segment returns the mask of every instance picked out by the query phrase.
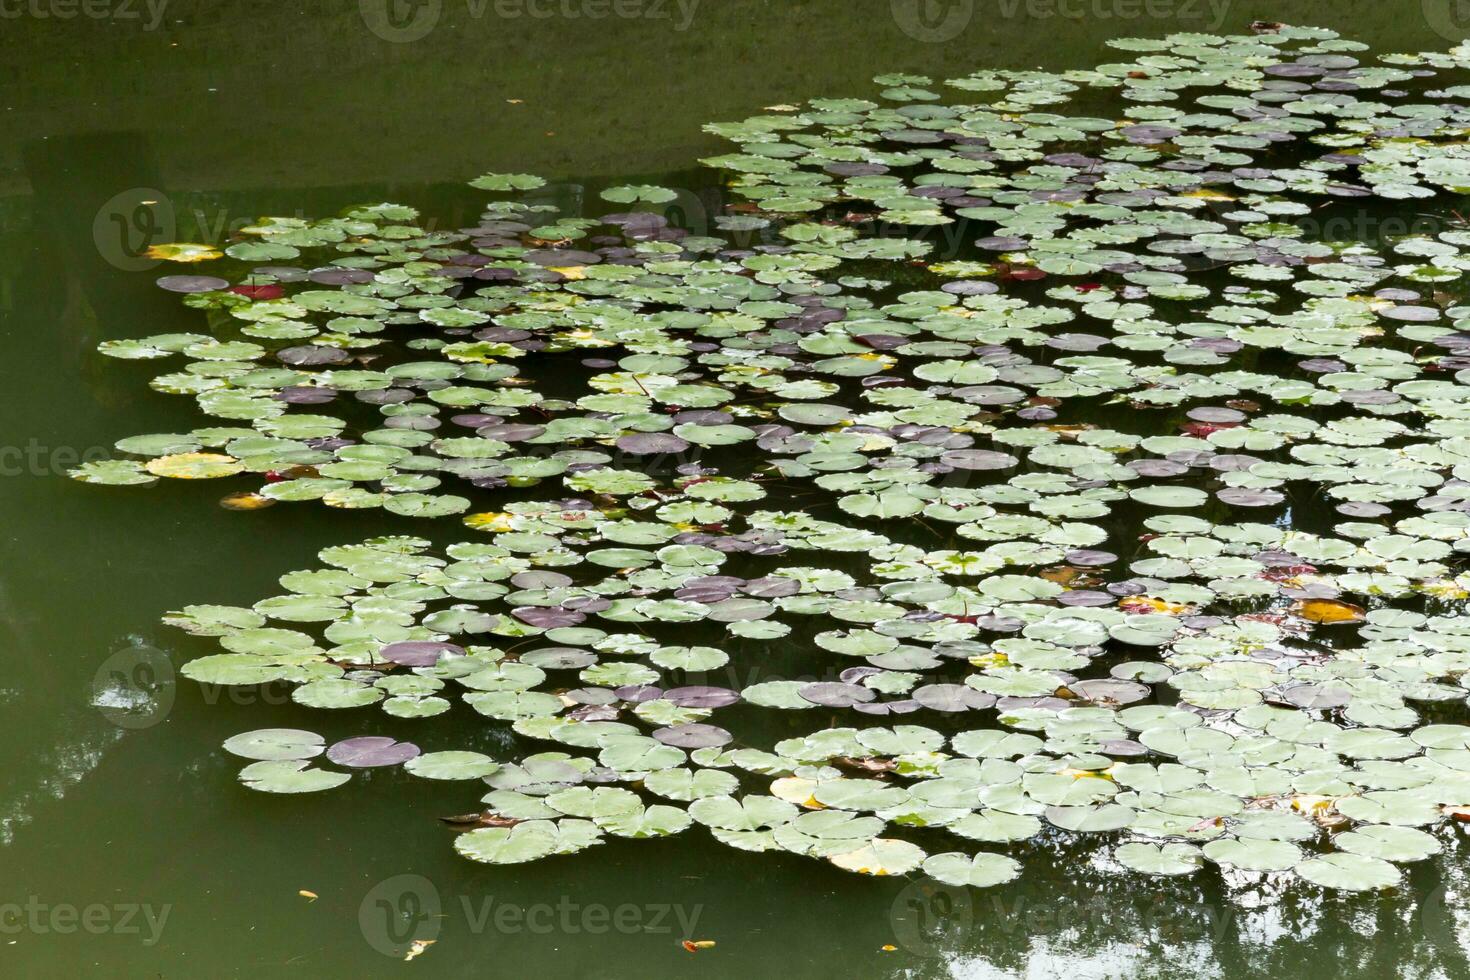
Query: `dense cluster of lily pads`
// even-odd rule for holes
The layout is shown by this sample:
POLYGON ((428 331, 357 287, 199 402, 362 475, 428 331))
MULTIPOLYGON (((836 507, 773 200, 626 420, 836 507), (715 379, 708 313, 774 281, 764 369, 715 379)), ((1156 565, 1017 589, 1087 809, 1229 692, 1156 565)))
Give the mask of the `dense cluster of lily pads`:
POLYGON ((619 213, 559 217, 519 198, 539 177, 490 173, 473 183, 494 196, 476 228, 429 232, 412 208, 382 203, 319 221, 265 217, 223 252, 183 242, 158 251, 175 261, 234 261, 236 276, 168 275, 159 281, 208 317, 208 331, 103 343, 113 358, 186 360, 151 386, 192 398, 216 425, 121 440, 117 459, 83 465, 72 475, 101 485, 254 475, 255 488, 225 498, 236 509, 300 500, 423 518, 460 516, 474 538, 445 547, 401 533, 331 548, 253 607, 185 606, 166 621, 223 647, 184 666, 185 675, 210 684, 288 683, 298 704, 424 719, 466 706, 542 750, 513 759, 365 736, 331 745, 309 731, 269 728, 230 739, 248 787, 287 794, 338 787, 355 767, 401 765, 419 777, 489 784, 455 846, 474 861, 512 863, 701 826, 732 848, 790 851, 871 875, 921 871, 948 884, 997 885, 1022 871, 1002 845, 1050 834, 1098 835, 1119 865, 1148 874, 1190 874, 1208 863, 1350 890, 1395 886, 1404 863, 1436 855, 1470 809, 1470 617, 1470 335, 1455 291, 1470 258, 1446 200, 1470 191, 1470 86, 1443 81, 1470 68, 1470 49, 1358 60, 1367 47, 1318 29, 1261 25, 1255 34, 1113 41, 1134 60, 1063 73, 987 70, 951 80, 882 75, 880 99, 819 99, 708 129, 740 146, 708 160, 738 197, 705 236, 674 226, 661 210, 674 191, 636 184, 602 192, 619 213), (1334 240, 1312 232, 1338 209, 1437 197, 1446 218, 1422 233, 1334 240))

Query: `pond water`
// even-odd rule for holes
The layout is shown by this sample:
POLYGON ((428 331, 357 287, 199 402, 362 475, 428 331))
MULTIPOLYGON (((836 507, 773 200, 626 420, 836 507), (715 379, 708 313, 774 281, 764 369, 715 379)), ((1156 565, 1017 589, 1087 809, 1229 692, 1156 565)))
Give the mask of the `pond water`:
MULTIPOLYGON (((113 443, 130 436, 251 423, 203 418, 190 399, 149 390, 148 379, 183 362, 104 358, 98 344, 212 329, 205 314, 155 284, 160 275, 239 275, 255 261, 178 264, 148 257, 148 248, 181 241, 225 248, 262 215, 320 219, 362 202, 395 201, 444 229, 475 227, 492 194, 466 183, 484 172, 540 174, 546 184, 509 196, 572 217, 614 211, 626 185, 675 189, 669 219, 707 234, 724 205, 743 201, 725 173, 697 163, 739 147, 700 127, 819 99, 877 99, 881 72, 952 78, 987 69, 1080 70, 1155 54, 1106 48, 1112 37, 1244 32, 1251 22, 1285 16, 1372 44, 1373 53, 1445 50, 1463 39, 1452 3, 1189 3, 981 4, 929 2, 443 4, 318 4, 309 11, 209 2, 133 10, 119 3, 68 19, 43 2, 1 21, 0 322, 11 353, 0 361, 6 395, 0 607, 12 672, 0 684, 0 966, 13 975, 254 976, 291 969, 327 976, 393 975, 413 968, 450 976, 746 975, 1240 977, 1281 974, 1327 964, 1343 976, 1467 977, 1464 835, 1440 826, 1443 855, 1405 865, 1398 886, 1380 891, 1325 890, 1295 877, 1206 868, 1190 876, 1147 876, 1124 870, 1086 834, 1049 831, 988 849, 1018 860, 1020 877, 988 888, 961 888, 915 872, 867 878, 812 857, 731 849, 698 826, 663 841, 608 838, 578 854, 500 866, 465 860, 440 817, 477 810, 481 785, 415 778, 398 767, 356 770, 347 786, 298 796, 250 792, 224 740, 268 727, 408 739, 427 751, 472 750, 506 761, 546 749, 461 705, 440 718, 397 719, 373 708, 323 712, 292 701, 289 685, 215 688, 176 674, 187 661, 217 652, 216 641, 162 625, 160 616, 189 604, 249 605, 279 592, 282 573, 322 566, 319 551, 382 535, 422 535, 436 554, 455 541, 491 542, 450 515, 432 519, 298 502, 238 512, 220 508, 222 494, 262 488, 251 476, 114 488, 66 479, 79 464, 120 456, 113 443), (128 711, 129 686, 143 680, 152 700, 128 711), (434 940, 405 965, 411 939, 434 940)), ((739 640, 735 659, 704 674, 706 683, 739 690, 782 677, 829 681, 857 660, 814 654, 814 631, 864 625, 858 620, 739 640)), ((842 724, 931 725, 947 735, 992 724, 984 711, 962 725, 930 713, 863 721, 836 690, 804 712, 740 706, 710 718, 759 748, 842 724)), ((1433 200, 1313 201, 1318 229, 1386 251, 1385 236, 1456 229, 1462 195, 1433 200)), ((774 483, 761 507, 809 511, 927 549, 979 547, 916 521, 863 522, 795 478, 774 483)), ((1131 403, 1091 395, 1066 404, 1057 420, 1146 436, 1178 434, 1184 407, 1141 424, 1131 403)), ((515 365, 547 399, 585 394, 581 351, 521 356, 515 365)), ((1127 502, 1099 520, 1105 540, 1064 540, 1068 548, 1128 547, 1123 564, 1151 556, 1136 538, 1153 510, 1127 502)), ((1349 520, 1323 495, 1297 492, 1269 520, 1324 536, 1349 520)), ((566 494, 559 477, 527 490, 454 484, 478 512, 566 494)), ((896 279, 879 302, 947 280, 905 262, 867 261, 858 275, 896 279)), ((723 623, 650 626, 662 644, 724 644, 723 623)), ((781 453, 714 445, 722 474, 746 476, 781 453)), ((867 554, 842 549, 788 560, 864 576, 867 554)), ((912 837, 931 854, 977 848, 932 828, 912 837)), ((1463 700, 1424 707, 1420 723, 1465 724, 1463 700)), ((1112 118, 1120 103, 1107 93, 1056 111, 1112 118)), ((1065 274, 1005 288, 1040 305, 1065 274)), ((871 410, 848 374, 841 397, 785 396, 871 410)), ((1290 358, 1266 349, 1249 370, 1285 373, 1290 358)), ((1251 513, 1189 506, 1220 522, 1257 520, 1251 513)), ((642 467, 669 482, 686 455, 642 467)), ((1085 676, 1137 659, 1111 649, 1085 676)), ((1423 282, 1453 307, 1464 286, 1423 282)), ((1216 290, 1240 283, 1210 269, 1198 281, 1216 290)), ((946 259, 991 261, 967 242, 946 259)), ((1449 600, 1424 611, 1457 615, 1449 600)))

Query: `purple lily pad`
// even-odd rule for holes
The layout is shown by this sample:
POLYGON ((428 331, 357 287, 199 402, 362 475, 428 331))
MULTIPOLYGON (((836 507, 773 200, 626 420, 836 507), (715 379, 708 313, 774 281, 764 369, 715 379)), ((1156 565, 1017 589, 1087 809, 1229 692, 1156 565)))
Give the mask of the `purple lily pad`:
POLYGON ((1148 458, 1129 461, 1125 465, 1142 476, 1153 478, 1168 478, 1183 475, 1189 471, 1189 466, 1172 460, 1153 458, 1148 458))
POLYGON ((413 400, 415 396, 414 392, 401 388, 392 388, 388 389, 374 389, 355 392, 354 397, 367 404, 379 405, 398 404, 405 403, 413 400))
MULTIPOLYGON (((1392 287, 1377 290, 1373 293, 1375 297, 1401 303, 1418 301, 1421 297, 1420 293, 1414 290, 1392 287)), ((1348 157, 1352 160, 1359 160, 1354 157, 1348 157)))
POLYGON ((545 629, 577 625, 585 620, 585 615, 574 610, 557 607, 523 606, 512 609, 512 615, 530 625, 545 629))
POLYGON ((1116 601, 1114 597, 1107 593, 1099 590, 1070 590, 1057 596, 1056 601, 1061 605, 1072 607, 1093 607, 1111 605, 1116 601))
POLYGON ((686 749, 724 746, 733 740, 733 735, 725 729, 712 725, 697 723, 686 723, 661 728, 652 732, 652 737, 664 744, 686 749))
POLYGON ((909 714, 919 710, 922 705, 911 699, 904 699, 895 701, 859 703, 852 706, 854 710, 863 714, 873 716, 884 716, 892 714, 909 714))
POLYGON ((1049 337, 1045 342, 1047 346, 1057 349, 1078 352, 1089 352, 1096 351, 1110 342, 1108 338, 1097 335, 1081 333, 1064 333, 1049 337))
POLYGON ((229 288, 229 281, 215 277, 199 275, 171 275, 162 277, 157 280, 157 285, 166 290, 179 293, 193 293, 215 291, 229 288))
POLYGON ((800 590, 800 583, 794 578, 786 576, 769 576, 750 580, 741 587, 740 591, 748 595, 760 598, 778 598, 797 594, 800 590))
POLYGON ((889 167, 878 163, 838 161, 826 164, 823 169, 828 173, 837 176, 872 176, 888 173, 889 167))
POLYGON ((1244 421, 1246 417, 1245 413, 1226 407, 1204 406, 1191 409, 1186 414, 1191 420, 1214 424, 1221 424, 1236 423, 1244 421))
POLYGON ((1384 405, 1395 404, 1401 400, 1401 396, 1394 392, 1380 389, 1372 389, 1368 390, 1351 390, 1342 392, 1340 396, 1344 402, 1357 405, 1384 405))
POLYGON ((445 654, 465 655, 466 651, 453 643, 429 641, 402 641, 389 644, 381 648, 380 656, 391 662, 410 667, 425 667, 434 666, 445 654))
POLYGON ((1216 493, 1216 497, 1223 502, 1233 506, 1248 507, 1261 507, 1274 506, 1281 503, 1285 500, 1285 495, 1278 491, 1272 490, 1258 490, 1236 487, 1228 487, 1220 490, 1216 493))
POLYGON ((1111 552, 1095 549, 1074 549, 1065 553, 1066 561, 1073 565, 1088 567, 1096 567, 1108 565, 1117 561, 1119 556, 1111 552))
POLYGON ((672 433, 654 432, 639 432, 621 436, 615 441, 618 449, 631 455, 654 455, 679 453, 689 448, 690 442, 672 433))
POLYGON ((1130 142, 1140 144, 1153 144, 1165 142, 1181 135, 1181 130, 1166 126, 1149 124, 1141 124, 1123 127, 1118 131, 1130 142))
POLYGON ((708 686, 686 686, 669 690, 663 693, 662 698, 682 707, 701 708, 715 708, 729 705, 740 701, 740 695, 730 689, 708 686))
POLYGON ((1147 755, 1150 750, 1141 743, 1131 739, 1114 739, 1103 741, 1100 746, 1104 754, 1115 756, 1131 757, 1147 755))
POLYGON ((1389 319, 1410 322, 1431 322, 1440 319, 1440 312, 1433 307, 1421 306, 1410 306, 1400 305, 1381 311, 1381 315, 1389 319))
POLYGON ((1386 505, 1377 503, 1351 501, 1338 504, 1335 508, 1337 512, 1349 517, 1368 518, 1380 517, 1392 512, 1392 508, 1386 505))
POLYGON ((992 282, 981 280, 958 280, 947 283, 940 287, 942 291, 962 296, 996 294, 1000 287, 992 282))
POLYGON ((1018 251, 1027 249, 1031 246, 1029 240, 1015 236, 987 236, 976 240, 975 244, 980 248, 991 251, 1018 251))
POLYGON ((664 693, 662 689, 649 685, 626 685, 612 690, 618 699, 631 704, 635 704, 658 699, 662 697, 664 693))
POLYGON ((353 768, 366 768, 399 765, 420 755, 420 749, 412 743, 396 741, 390 737, 376 736, 362 736, 339 741, 327 749, 326 755, 329 760, 338 765, 353 768))
POLYGON ((573 249, 541 249, 527 252, 521 257, 526 261, 548 268, 555 268, 588 265, 602 262, 603 257, 595 252, 573 249))
POLYGON ((1231 472, 1247 470, 1259 463, 1264 462, 1261 458, 1246 454, 1219 453, 1212 457, 1207 464, 1210 469, 1219 472, 1231 472))
POLYGON ((836 682, 818 682, 805 685, 798 690, 800 697, 814 704, 830 707, 848 707, 858 704, 873 701, 877 696, 872 690, 855 684, 836 682))

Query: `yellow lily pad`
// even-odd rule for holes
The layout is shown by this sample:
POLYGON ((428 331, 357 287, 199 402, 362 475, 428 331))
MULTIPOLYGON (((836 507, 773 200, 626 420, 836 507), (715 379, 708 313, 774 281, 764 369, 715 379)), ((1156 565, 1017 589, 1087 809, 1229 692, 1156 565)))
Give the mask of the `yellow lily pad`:
POLYGON ((153 475, 181 479, 206 479, 230 476, 243 472, 245 466, 233 457, 223 454, 194 452, 169 455, 152 459, 145 464, 145 469, 153 475))
POLYGON ((168 243, 151 246, 145 254, 146 258, 186 263, 208 261, 220 258, 222 254, 219 250, 210 245, 194 243, 168 243))

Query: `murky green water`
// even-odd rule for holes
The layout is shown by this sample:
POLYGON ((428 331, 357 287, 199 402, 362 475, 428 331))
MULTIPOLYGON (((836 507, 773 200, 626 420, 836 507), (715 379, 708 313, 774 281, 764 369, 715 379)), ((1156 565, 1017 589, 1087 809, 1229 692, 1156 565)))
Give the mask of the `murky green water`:
MULTIPOLYGON (((428 34, 390 43, 372 32, 356 3, 328 12, 171 3, 154 31, 125 16, 59 18, 44 4, 0 20, 0 324, 5 336, 1 609, 10 671, 0 685, 0 906, 0 967, 10 975, 256 976, 291 968, 328 976, 386 975, 412 969, 447 975, 672 976, 696 969, 715 975, 1256 976, 1326 968, 1347 976, 1466 976, 1463 855, 1412 868, 1400 893, 1319 899, 1263 890, 1226 893, 1210 878, 1160 882, 1091 871, 1059 845, 1031 845, 1020 881, 962 897, 905 880, 863 879, 793 856, 741 857, 696 833, 661 842, 612 841, 572 860, 486 869, 458 858, 432 818, 463 808, 464 793, 390 772, 363 774, 344 792, 284 800, 244 791, 218 743, 247 728, 306 725, 332 738, 361 733, 360 722, 323 721, 285 699, 217 696, 182 682, 156 725, 118 728, 91 705, 94 676, 113 653, 140 644, 197 656, 198 648, 157 625, 159 612, 190 602, 248 603, 270 593, 283 570, 310 567, 319 548, 392 530, 462 538, 382 514, 295 507, 229 514, 196 485, 108 493, 64 479, 63 471, 131 433, 176 430, 189 408, 144 386, 150 372, 96 356, 99 341, 198 328, 195 314, 152 285, 163 270, 138 255, 160 241, 216 242, 260 214, 327 215, 356 200, 399 200, 456 227, 473 221, 482 200, 463 181, 487 169, 543 173, 564 207, 614 182, 657 182, 711 203, 719 194, 691 161, 724 148, 698 128, 707 120, 740 118, 767 104, 864 92, 877 71, 961 73, 980 66, 1067 68, 1095 64, 1108 36, 1241 28, 1252 19, 1281 17, 1335 28, 1388 51, 1446 47, 1451 5, 1366 3, 1078 5, 1070 16, 1039 4, 980 9, 956 31, 965 3, 935 3, 921 20, 904 2, 643 4, 597 18, 594 7, 467 6, 446 0, 428 34), (440 916, 437 942, 408 966, 376 950, 396 938, 383 906, 440 916), (693 955, 678 945, 686 934, 719 942, 693 955)), ((408 38, 426 21, 392 21, 389 37, 408 38)))

